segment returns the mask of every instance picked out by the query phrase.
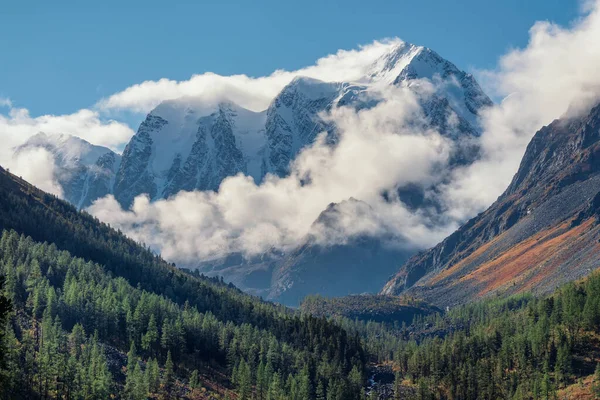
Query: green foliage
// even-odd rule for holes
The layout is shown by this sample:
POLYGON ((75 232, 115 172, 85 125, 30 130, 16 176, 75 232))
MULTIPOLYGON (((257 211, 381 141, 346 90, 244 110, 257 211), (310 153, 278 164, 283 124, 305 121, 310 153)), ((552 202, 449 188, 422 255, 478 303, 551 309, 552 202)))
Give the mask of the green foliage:
POLYGON ((596 398, 600 398, 600 363, 597 363, 596 366, 594 374, 594 379, 592 387, 593 392, 596 397, 596 398))
MULTIPOLYGON (((180 304, 167 297, 132 286, 126 279, 107 272, 104 266, 76 257, 51 245, 34 242, 31 238, 5 231, 0 239, 0 273, 12 273, 13 279, 8 296, 15 299, 15 307, 22 317, 14 320, 14 327, 10 340, 20 342, 19 355, 13 358, 18 365, 17 371, 31 371, 31 376, 26 373, 14 378, 16 388, 29 387, 34 393, 51 398, 63 396, 66 373, 77 377, 68 382, 82 380, 86 395, 104 397, 108 390, 120 392, 127 398, 136 399, 158 394, 166 398, 173 397, 180 386, 175 384, 179 373, 188 378, 191 371, 209 367, 231 375, 241 398, 251 398, 259 386, 262 398, 266 398, 273 373, 293 377, 294 389, 283 380, 272 395, 287 398, 292 388, 300 395, 312 397, 317 378, 327 382, 332 378, 331 371, 336 371, 335 378, 347 383, 350 370, 365 371, 365 356, 358 337, 349 335, 335 324, 324 319, 294 314, 226 287, 216 286, 217 290, 227 294, 214 307, 226 308, 229 296, 254 305, 250 315, 234 320, 220 320, 211 312, 201 312, 187 301, 180 304), (126 368, 109 370, 101 363, 84 364, 80 359, 86 357, 85 348, 94 348, 94 358, 101 358, 101 346, 110 346, 123 352, 129 349, 126 368), (28 319, 43 333, 41 340, 36 332, 28 332, 22 322, 28 319), (276 321, 269 329, 263 329, 259 314, 276 321), (73 360, 64 357, 68 349, 72 352, 73 360), (85 332, 95 332, 93 339, 87 338, 85 332), (98 378, 91 384, 84 383, 93 376, 98 378), (163 373, 159 372, 158 361, 164 366, 163 373), (255 324, 242 321, 258 318, 255 324), (261 363, 261 375, 255 372, 261 363), (64 331, 72 331, 68 338, 64 331), (82 374, 83 365, 88 372, 82 374), (91 340, 94 345, 84 345, 91 340)), ((21 391, 13 397, 24 396, 21 391)))
POLYGON ((569 283, 550 296, 539 299, 527 294, 504 299, 487 300, 452 309, 444 315, 436 314, 416 318, 412 325, 404 325, 332 318, 350 332, 357 332, 363 339, 369 354, 378 362, 393 361, 398 372, 394 386, 397 398, 402 395, 402 381, 407 380, 416 386, 416 398, 455 399, 524 399, 535 398, 546 399, 555 398, 558 390, 575 382, 577 377, 591 375, 596 364, 586 361, 589 349, 595 346, 595 338, 600 332, 600 301, 600 274, 595 273, 579 284, 569 283))
MULTIPOLYGON (((256 368, 262 363, 262 396, 267 396, 274 373, 281 378, 276 396, 287 397, 289 388, 283 378, 292 375, 297 382, 301 381, 297 376, 308 367, 311 391, 317 379, 322 379, 326 385, 332 378, 347 383, 347 374, 355 367, 364 372, 366 356, 359 339, 326 319, 304 315, 245 294, 231 285, 177 268, 107 225, 51 195, 46 194, 0 168, 0 273, 7 276, 7 297, 13 300, 19 317, 13 320, 14 338, 23 348, 19 358, 17 371, 34 371, 17 377, 14 386, 31 388, 29 395, 57 397, 58 391, 39 392, 45 388, 27 381, 33 375, 33 381, 38 382, 39 365, 65 372, 68 368, 54 367, 51 355, 64 353, 64 347, 57 346, 40 355, 35 334, 30 338, 27 326, 46 319, 56 322, 56 330, 70 331, 76 327, 87 332, 97 332, 97 342, 123 353, 134 342, 139 366, 151 394, 160 392, 165 383, 157 384, 155 361, 164 366, 170 353, 173 366, 173 380, 179 375, 187 377, 192 369, 216 371, 227 376, 243 361, 250 370, 250 384, 253 396, 257 385, 256 368)), ((122 392, 127 382, 127 374, 131 374, 130 381, 139 381, 134 364, 131 368, 112 368, 113 390, 122 392)), ((130 383, 132 393, 139 385, 130 383)))
POLYGON ((422 301, 406 296, 389 296, 364 294, 362 295, 355 295, 333 298, 324 297, 320 295, 310 295, 305 297, 300 307, 303 312, 309 314, 317 316, 334 317, 341 317, 359 320, 403 324, 404 323, 410 324, 415 317, 428 315, 442 311, 422 301))

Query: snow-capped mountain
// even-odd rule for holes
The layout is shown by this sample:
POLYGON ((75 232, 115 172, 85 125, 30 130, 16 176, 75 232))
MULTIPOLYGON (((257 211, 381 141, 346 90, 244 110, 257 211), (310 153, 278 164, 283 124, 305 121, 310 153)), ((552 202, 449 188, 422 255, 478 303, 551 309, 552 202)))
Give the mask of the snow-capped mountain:
POLYGON ((229 102, 221 103, 211 108, 196 104, 193 99, 180 99, 162 103, 149 114, 123 152, 123 161, 116 177, 114 189, 115 198, 124 206, 129 206, 135 197, 146 192, 152 200, 168 197, 182 190, 216 190, 223 179, 241 172, 259 180, 262 175, 262 154, 265 142, 264 128, 266 116, 265 112, 253 112, 229 102))
POLYGON ((40 133, 31 137, 27 142, 15 149, 16 154, 22 153, 32 149, 42 148, 48 151, 54 158, 56 178, 58 182, 62 187, 65 198, 79 208, 87 207, 95 200, 111 193, 115 174, 121 161, 121 156, 106 147, 93 145, 82 139, 70 135, 58 134, 48 135, 44 133, 40 133))
MULTIPOLYGON (((86 207, 93 199, 112 193, 124 208, 129 208, 136 196, 146 194, 153 200, 166 198, 184 190, 216 190, 226 177, 242 173, 251 177, 259 184, 269 174, 284 176, 290 173, 290 165, 302 149, 312 144, 320 133, 327 132, 326 142, 334 146, 339 134, 335 125, 323 115, 335 107, 346 106, 358 110, 375 107, 382 98, 381 93, 392 86, 407 88, 417 94, 425 119, 418 118, 418 123, 424 123, 455 143, 450 165, 471 163, 478 155, 476 139, 481 133, 478 115, 483 108, 493 104, 472 77, 430 49, 401 42, 372 62, 355 80, 347 82, 327 82, 307 77, 297 77, 284 87, 264 111, 254 112, 229 101, 209 105, 194 98, 182 98, 163 102, 149 113, 123 151, 122 158, 106 153, 105 165, 95 156, 75 169, 66 168, 73 180, 61 179, 67 199, 80 207, 86 207), (90 181, 88 177, 96 164, 101 167, 103 182, 90 181)), ((267 254, 248 260, 238 254, 229 255, 220 260, 209 260, 200 265, 205 273, 222 275, 243 289, 293 303, 314 289, 305 283, 320 281, 320 294, 344 294, 375 290, 386 279, 393 261, 400 262, 409 255, 409 250, 386 246, 380 238, 358 237, 346 243, 323 246, 308 237, 290 254, 267 254), (327 276, 347 275, 344 282, 366 283, 365 267, 369 265, 374 267, 376 285, 345 287, 334 279, 322 280, 322 268, 328 268, 327 276)), ((413 210, 436 207, 424 192, 429 189, 416 184, 398 188, 399 199, 413 210)), ((335 207, 322 215, 331 215, 335 207)))
MULTIPOLYGON (((165 101, 149 114, 123 152, 123 160, 117 173, 113 194, 123 206, 128 207, 136 196, 146 192, 153 200, 167 197, 183 190, 216 190, 225 177, 241 173, 251 176, 258 184, 269 173, 284 177, 289 171, 290 164, 302 149, 313 142, 319 133, 327 130, 329 143, 336 143, 335 126, 323 120, 321 114, 336 106, 350 106, 359 109, 374 106, 377 101, 373 93, 387 85, 401 85, 418 90, 423 79, 435 82, 436 91, 423 99, 421 104, 429 124, 451 139, 477 136, 480 132, 477 115, 481 108, 492 104, 472 76, 462 71, 430 49, 402 42, 375 61, 356 82, 324 82, 313 78, 297 77, 280 91, 264 112, 253 112, 231 102, 226 102, 210 107, 191 98, 165 101)), ((472 158, 462 152, 460 158, 467 161, 472 158)))

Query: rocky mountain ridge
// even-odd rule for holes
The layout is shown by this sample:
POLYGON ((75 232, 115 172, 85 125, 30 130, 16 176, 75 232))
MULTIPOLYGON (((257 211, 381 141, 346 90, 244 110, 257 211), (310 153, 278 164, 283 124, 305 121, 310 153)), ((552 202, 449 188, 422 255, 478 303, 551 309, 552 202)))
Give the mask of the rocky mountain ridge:
POLYGON ((585 276, 600 265, 599 249, 600 229, 597 216, 600 188, 600 104, 581 117, 556 120, 536 133, 527 148, 519 169, 508 188, 490 208, 471 220, 435 247, 410 258, 384 287, 382 294, 395 294, 406 292, 423 298, 439 305, 454 305, 492 294, 507 294, 529 291, 548 293, 562 283, 585 276))

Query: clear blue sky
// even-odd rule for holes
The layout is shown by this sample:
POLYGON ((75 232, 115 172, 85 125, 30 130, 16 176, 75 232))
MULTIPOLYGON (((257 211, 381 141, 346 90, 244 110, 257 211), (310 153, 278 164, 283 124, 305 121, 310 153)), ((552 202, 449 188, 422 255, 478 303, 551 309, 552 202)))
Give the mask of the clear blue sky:
POLYGON ((579 2, 575 0, 376 0, 234 1, 230 0, 210 1, 111 1, 52 1, 0 0, 0 96, 10 97, 17 106, 30 109, 32 115, 70 113, 93 104, 99 99, 139 82, 165 77, 179 80, 189 78, 192 74, 210 71, 222 74, 243 73, 254 76, 268 74, 277 68, 294 69, 313 63, 318 58, 342 48, 348 49, 382 38, 396 36, 413 43, 428 46, 464 69, 493 67, 499 56, 511 48, 526 45, 529 27, 538 19, 566 24, 578 15, 579 2))

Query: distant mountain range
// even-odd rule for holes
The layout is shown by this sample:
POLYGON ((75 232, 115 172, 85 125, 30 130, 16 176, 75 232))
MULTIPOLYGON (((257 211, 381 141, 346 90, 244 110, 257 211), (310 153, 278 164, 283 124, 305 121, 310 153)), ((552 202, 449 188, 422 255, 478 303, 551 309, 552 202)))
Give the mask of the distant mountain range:
MULTIPOLYGON (((96 199, 111 193, 124 208, 128 208, 136 196, 147 193, 152 201, 167 198, 183 190, 217 190, 224 178, 241 173, 251 176, 258 184, 269 174, 285 177, 290 171, 290 164, 301 150, 314 142, 319 133, 327 131, 327 143, 334 147, 337 140, 336 126, 322 118, 322 114, 337 106, 349 106, 358 110, 375 106, 379 100, 372 94, 390 84, 414 89, 419 79, 443 81, 435 93, 421 99, 421 105, 428 125, 456 143, 456 153, 452 157, 452 164, 471 163, 478 155, 477 148, 467 139, 477 137, 481 132, 477 114, 492 103, 471 75, 464 72, 428 48, 403 43, 396 46, 373 63, 363 77, 354 82, 325 82, 305 77, 296 77, 274 98, 268 108, 261 112, 250 111, 232 102, 222 102, 211 107, 192 98, 183 98, 164 102, 149 113, 120 156, 108 149, 91 145, 78 139, 40 134, 20 148, 45 147, 55 156, 59 184, 63 186, 65 198, 79 208, 87 207, 96 199)), ((267 254, 250 261, 236 254, 202 263, 201 270, 215 274, 221 274, 244 289, 295 305, 305 295, 316 290, 323 295, 338 295, 377 291, 389 277, 414 251, 386 242, 386 238, 352 238, 344 245, 324 246, 316 242, 310 233, 290 254, 267 254), (321 279, 324 274, 332 278, 321 279)), ((423 188, 414 186, 398 188, 399 198, 414 210, 424 205, 423 188)), ((334 204, 324 214, 336 209, 334 204)))

